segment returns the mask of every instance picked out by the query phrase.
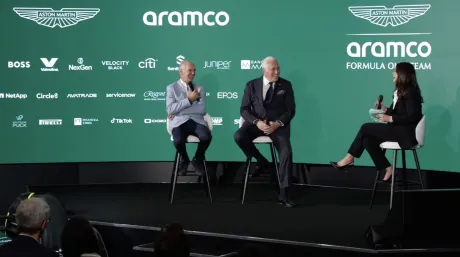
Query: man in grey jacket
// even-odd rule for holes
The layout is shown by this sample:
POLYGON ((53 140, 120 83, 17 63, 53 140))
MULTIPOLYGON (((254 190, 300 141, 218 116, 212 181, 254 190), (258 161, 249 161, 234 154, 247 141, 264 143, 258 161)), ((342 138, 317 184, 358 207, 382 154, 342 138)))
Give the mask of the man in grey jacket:
POLYGON ((206 95, 204 87, 193 83, 196 71, 194 64, 189 61, 183 61, 180 65, 179 69, 180 79, 177 81, 167 86, 167 97, 166 101, 168 117, 170 120, 174 145, 182 158, 179 164, 179 173, 185 176, 190 161, 186 149, 186 140, 189 135, 197 136, 200 140, 194 157, 192 163, 199 175, 202 175, 204 171, 203 162, 205 158, 205 152, 209 146, 212 138, 211 133, 204 118, 206 112, 205 108, 206 100, 206 95))

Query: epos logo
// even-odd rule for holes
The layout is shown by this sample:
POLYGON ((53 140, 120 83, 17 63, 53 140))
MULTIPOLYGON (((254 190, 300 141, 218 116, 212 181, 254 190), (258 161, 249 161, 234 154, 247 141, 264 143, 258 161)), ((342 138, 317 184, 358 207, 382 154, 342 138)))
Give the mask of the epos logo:
POLYGON ((8 61, 8 68, 30 68, 30 61, 8 61))
POLYGON ((238 93, 236 92, 218 92, 217 94, 217 98, 220 99, 238 99, 238 93))

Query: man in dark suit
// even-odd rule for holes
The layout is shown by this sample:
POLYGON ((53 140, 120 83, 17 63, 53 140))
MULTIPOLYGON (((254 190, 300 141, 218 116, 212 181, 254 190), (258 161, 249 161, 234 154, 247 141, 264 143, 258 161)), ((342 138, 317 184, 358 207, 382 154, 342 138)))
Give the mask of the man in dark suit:
POLYGON ((18 229, 20 235, 13 237, 11 241, 0 247, 0 257, 57 257, 60 255, 52 250, 45 247, 39 243, 39 241, 46 227, 49 218, 50 208, 44 199, 40 198, 31 198, 23 201, 17 206, 15 218, 18 229))
POLYGON ((258 161, 258 168, 250 175, 253 177, 258 176, 262 172, 268 168, 269 162, 258 150, 252 142, 256 138, 260 136, 269 136, 272 140, 276 149, 279 153, 280 160, 279 173, 280 185, 279 202, 287 207, 293 207, 294 203, 289 198, 289 191, 291 185, 292 165, 292 150, 290 140, 290 124, 295 114, 296 107, 293 90, 291 82, 280 77, 280 70, 278 62, 274 57, 267 57, 262 62, 263 76, 248 82, 245 89, 240 110, 240 114, 245 121, 241 128, 235 134, 235 141, 249 159, 253 157, 258 161))

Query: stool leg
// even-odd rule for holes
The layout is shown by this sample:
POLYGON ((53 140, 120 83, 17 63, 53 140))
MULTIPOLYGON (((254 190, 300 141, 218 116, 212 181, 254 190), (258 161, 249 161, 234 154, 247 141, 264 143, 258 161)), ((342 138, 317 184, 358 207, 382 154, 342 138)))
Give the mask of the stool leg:
POLYGON ((175 185, 176 187, 178 173, 178 169, 180 161, 180 157, 179 152, 176 151, 176 153, 173 170, 171 178, 171 184, 170 199, 170 203, 172 204, 174 199, 175 185))
POLYGON ((392 170, 391 185, 390 202, 390 210, 392 207, 393 202, 394 188, 396 172, 397 156, 397 151, 399 150, 394 150, 393 165, 392 170))
POLYGON ((401 151, 402 157, 403 168, 401 169, 403 170, 402 175, 402 181, 404 181, 404 189, 406 190, 408 189, 407 176, 406 163, 406 159, 405 150, 402 149, 401 151))
POLYGON ((373 210, 372 209, 373 203, 375 198, 378 182, 380 172, 381 171, 377 169, 376 176, 375 180, 372 194, 370 204, 369 211, 373 210))
POLYGON ((242 193, 241 198, 241 204, 244 204, 246 191, 247 187, 248 180, 249 174, 251 163, 251 157, 247 158, 246 165, 244 180, 242 193))
POLYGON ((419 175, 420 182, 422 187, 422 189, 424 189, 424 185, 421 173, 419 161, 418 157, 417 152, 414 148, 412 151, 413 151, 415 161, 417 170, 419 175))
POLYGON ((277 189, 279 190, 281 188, 281 184, 279 174, 279 169, 277 161, 276 154, 275 150, 274 145, 273 143, 270 143, 270 148, 273 162, 275 167, 278 184, 277 182, 277 189))
POLYGON ((206 180, 204 181, 206 185, 207 189, 207 193, 212 204, 212 197, 210 187, 209 177, 207 169, 206 161, 204 158, 203 163, 205 174, 206 180))

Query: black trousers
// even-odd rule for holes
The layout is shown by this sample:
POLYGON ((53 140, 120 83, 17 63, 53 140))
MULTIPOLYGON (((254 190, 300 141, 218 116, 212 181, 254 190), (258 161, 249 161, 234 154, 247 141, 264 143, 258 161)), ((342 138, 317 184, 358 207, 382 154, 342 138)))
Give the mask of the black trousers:
POLYGON ((190 160, 186 150, 186 140, 189 135, 192 135, 198 137, 200 141, 197 148, 195 155, 196 160, 200 161, 204 160, 205 153, 211 142, 212 138, 211 133, 207 127, 194 121, 190 119, 184 123, 179 126, 172 129, 173 142, 175 147, 185 162, 190 160))
MULTIPOLYGON (((288 188, 291 184, 291 180, 293 163, 292 154, 292 149, 290 141, 290 131, 286 128, 280 127, 273 134, 268 135, 272 140, 276 149, 279 153, 280 163, 279 167, 280 185, 281 188, 288 188)), ((253 124, 245 123, 242 127, 237 130, 234 137, 236 142, 248 158, 252 158, 253 157, 260 163, 268 162, 266 158, 261 154, 252 141, 259 136, 267 136, 253 124)))
POLYGON ((397 142, 402 133, 405 133, 404 128, 387 124, 381 123, 364 123, 361 127, 349 149, 348 153, 357 158, 360 158, 364 150, 367 150, 377 169, 381 170, 391 166, 390 162, 387 159, 383 151, 380 147, 380 144, 386 141, 390 141, 397 142))

